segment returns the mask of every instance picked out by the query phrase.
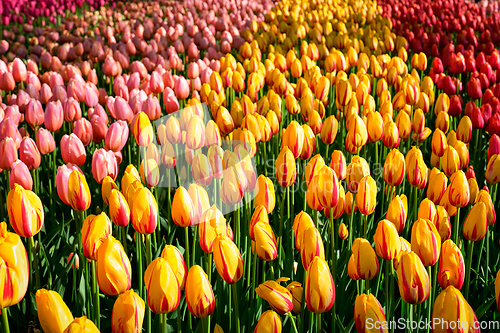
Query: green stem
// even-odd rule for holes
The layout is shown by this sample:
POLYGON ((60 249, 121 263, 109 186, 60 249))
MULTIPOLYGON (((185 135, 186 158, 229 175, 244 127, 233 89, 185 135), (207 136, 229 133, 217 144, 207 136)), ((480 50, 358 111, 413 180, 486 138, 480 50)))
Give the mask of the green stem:
POLYGON ((141 251, 142 245, 142 234, 136 232, 136 249, 137 263, 137 267, 138 285, 139 293, 138 293, 141 298, 143 297, 143 280, 142 259, 142 255, 141 251))
MULTIPOLYGON (((146 235, 146 268, 151 262, 151 239, 149 234, 146 235)), ((151 333, 151 311, 148 304, 147 304, 146 309, 146 331, 147 333, 151 333)))
POLYGON ((31 250, 33 260, 32 265, 32 270, 34 266, 35 276, 35 282, 36 290, 40 289, 40 275, 39 270, 38 255, 37 255, 33 237, 29 237, 30 252, 31 250))
POLYGON ((236 325, 236 332, 239 333, 241 332, 240 327, 239 305, 239 302, 237 294, 237 289, 236 284, 232 284, 232 293, 235 313, 236 325))
POLYGON ((126 228, 124 227, 119 227, 121 228, 122 238, 122 244, 124 248, 125 253, 128 254, 127 245, 127 239, 126 228))
POLYGON ((368 215, 365 215, 364 222, 364 237, 366 240, 367 236, 367 231, 368 219, 368 215))
POLYGON ((92 262, 92 283, 94 299, 94 322, 98 329, 100 329, 100 308, 99 289, 97 279, 96 261, 94 259, 92 262))
POLYGON ((295 322, 294 318, 290 313, 289 311, 287 314, 287 315, 289 318, 291 322, 295 333, 299 333, 298 332, 295 322))
POLYGON ((189 270, 191 262, 190 261, 189 244, 189 227, 185 227, 185 252, 186 256, 185 260, 187 267, 188 271, 189 270))
MULTIPOLYGON (((181 311, 180 306, 178 306, 177 311, 177 332, 180 333, 182 332, 181 327, 181 311)), ((165 327, 166 329, 166 324, 165 327)))
POLYGON ((353 222, 355 210, 355 201, 353 197, 353 200, 351 213, 348 233, 349 231, 348 240, 349 250, 351 249, 353 242, 353 222))
POLYGON ((280 267, 282 258, 282 239, 283 241, 282 232, 283 228, 284 212, 284 205, 286 197, 287 191, 283 191, 283 195, 280 207, 280 218, 279 231, 278 238, 279 236, 278 253, 278 267, 280 267))
POLYGON ((454 241, 457 246, 459 246, 459 241, 458 243, 459 238, 459 234, 460 218, 460 207, 457 207, 457 212, 455 218, 454 235, 453 234, 454 241))
POLYGON ((3 332, 8 333, 10 333, 10 329, 8 319, 7 308, 3 308, 1 312, 2 318, 2 322, 3 332))
MULTIPOLYGON (((427 312, 427 319, 430 320, 431 320, 433 301, 432 293, 434 292, 434 288, 432 288, 430 297, 428 298, 428 302, 427 307, 428 305, 427 312)), ((429 285, 433 286, 432 285, 432 271, 431 273, 432 266, 428 266, 427 269, 430 281, 429 280, 429 285)), ((428 326, 426 330, 427 333, 429 333, 430 327, 428 326)))
POLYGON ((386 318, 392 318, 391 315, 391 305, 390 307, 391 302, 391 298, 392 294, 389 291, 389 282, 390 278, 389 271, 390 267, 388 266, 392 265, 392 260, 390 260, 386 262, 385 269, 384 290, 386 298, 386 318))
MULTIPOLYGON (((317 327, 316 328, 318 333, 321 333, 322 332, 322 328, 321 313, 316 313, 317 325, 317 327)), ((294 332, 298 333, 297 331, 294 332)))
POLYGON ((465 287, 465 291, 464 295, 467 300, 469 300, 469 292, 470 278, 472 259, 474 245, 474 241, 469 241, 468 252, 467 259, 466 278, 465 287))

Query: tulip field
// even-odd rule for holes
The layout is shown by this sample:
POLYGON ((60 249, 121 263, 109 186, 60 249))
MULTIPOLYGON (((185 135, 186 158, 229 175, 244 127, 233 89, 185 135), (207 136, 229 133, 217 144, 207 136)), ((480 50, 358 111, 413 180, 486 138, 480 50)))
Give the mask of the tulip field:
POLYGON ((500 201, 500 13, 498 1, 432 0, 185 0, 123 1, 107 0, 0 0, 0 222, 0 333, 140 333, 145 333, 418 332, 451 333, 500 332, 500 231, 495 223, 500 201))

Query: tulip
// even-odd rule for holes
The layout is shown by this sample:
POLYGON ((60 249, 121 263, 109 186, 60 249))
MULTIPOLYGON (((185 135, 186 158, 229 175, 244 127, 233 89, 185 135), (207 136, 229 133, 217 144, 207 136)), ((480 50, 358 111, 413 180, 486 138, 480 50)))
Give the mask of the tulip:
POLYGON ((274 210, 276 201, 275 196, 274 185, 271 180, 263 175, 260 175, 257 180, 257 190, 256 195, 254 201, 254 207, 262 206, 265 207, 267 212, 270 213, 274 210))
POLYGON ((44 289, 39 289, 36 293, 36 303, 40 324, 45 333, 63 333, 64 331, 74 319, 72 314, 60 295, 57 292, 44 289))
POLYGON ((406 156, 405 161, 405 165, 407 169, 407 175, 409 183, 413 186, 419 189, 423 189, 427 184, 427 179, 428 169, 423 159, 422 152, 417 148, 413 147, 410 151, 406 156))
POLYGON ((224 281, 229 284, 234 284, 242 277, 244 272, 243 267, 243 260, 239 250, 232 240, 223 234, 219 234, 215 239, 213 246, 214 259, 216 268, 219 274, 224 281))
POLYGON ((185 288, 186 292, 186 300, 189 312, 193 315, 199 318, 203 318, 209 316, 214 311, 215 305, 215 299, 211 285, 204 270, 199 265, 193 265, 190 269, 187 275, 185 288))
POLYGON ((470 199, 470 191, 466 177, 464 171, 458 170, 452 175, 450 179, 451 181, 449 187, 449 200, 450 204, 454 206, 459 208, 464 207, 469 203, 470 199))
POLYGON ((392 186, 399 186, 404 179, 405 171, 405 162, 403 154, 397 149, 393 149, 388 153, 384 164, 383 171, 383 178, 386 183, 392 186))
POLYGON ((348 269, 350 277, 357 280, 359 279, 370 280, 374 278, 378 273, 379 269, 379 265, 376 253, 369 242, 365 239, 361 238, 358 238, 354 240, 351 250, 351 256, 349 260, 348 269))
POLYGON ((288 147, 284 147, 281 151, 276 160, 275 165, 276 171, 276 175, 279 184, 283 187, 288 187, 295 183, 296 177, 296 172, 295 159, 293 154, 288 147))
POLYGON ((168 262, 164 258, 160 257, 153 260, 148 266, 145 272, 144 281, 147 291, 147 301, 149 309, 154 313, 160 314, 173 312, 179 306, 181 295, 181 291, 176 277, 168 262))
POLYGON ((433 332, 438 333, 442 333, 454 331, 458 332, 463 330, 464 327, 471 332, 479 332, 479 323, 473 309, 472 308, 465 299, 460 291, 453 286, 450 285, 436 297, 433 308, 432 317, 432 322, 442 323, 439 325, 435 325, 433 328, 433 332), (453 322, 456 322, 456 330, 451 329, 452 325, 448 325, 453 322))
POLYGON ((222 200, 225 204, 230 206, 234 205, 238 203, 242 200, 243 196, 243 192, 248 184, 246 176, 243 171, 239 162, 235 162, 232 166, 225 170, 224 171, 223 179, 221 189, 221 196, 222 200))
POLYGON ((302 151, 304 143, 304 139, 305 137, 303 128, 295 121, 292 121, 288 126, 285 131, 282 137, 282 147, 286 147, 289 148, 295 158, 299 157, 302 151))
POLYGON ((277 256, 278 253, 277 248, 277 241, 269 223, 257 222, 253 228, 253 232, 255 240, 255 250, 259 258, 266 261, 274 260, 277 256))
POLYGON ((107 215, 103 212, 98 215, 90 215, 85 219, 81 230, 81 234, 83 250, 84 254, 87 259, 93 260, 97 260, 97 251, 104 239, 111 235, 112 231, 112 226, 110 221, 107 215))
MULTIPOLYGON (((323 169, 322 168, 325 164, 325 162, 323 158, 320 154, 316 154, 318 155, 313 156, 310 160, 306 166, 304 177, 307 185, 311 182, 313 177, 318 174, 319 170, 323 169)), ((333 167, 331 168, 335 170, 333 167)))
POLYGON ((328 145, 332 144, 335 140, 338 130, 339 125, 337 119, 333 116, 329 116, 324 122, 320 133, 320 137, 323 143, 327 144, 328 145))
POLYGON ((359 183, 365 176, 370 175, 370 169, 365 159, 356 155, 352 158, 351 162, 347 167, 347 176, 346 178, 348 190, 353 193, 357 193, 358 191, 359 183))
POLYGON ((20 143, 19 152, 19 157, 21 161, 23 161, 30 170, 33 170, 39 167, 41 162, 40 153, 36 144, 34 140, 28 137, 24 137, 20 143))
POLYGON ((129 133, 129 129, 127 124, 124 120, 119 120, 112 123, 108 129, 106 133, 105 140, 105 149, 115 151, 117 152, 122 150, 126 143, 128 138, 129 133))
MULTIPOLYGON (((365 123, 363 121, 358 115, 354 115, 352 119, 349 120, 348 134, 347 135, 346 141, 351 141, 355 147, 359 148, 365 145, 368 139, 368 134, 365 123)), ((355 149, 358 150, 360 149, 355 149)))
POLYGON ((347 239, 349 235, 349 231, 344 223, 342 223, 339 225, 338 234, 340 239, 345 240, 347 239))
POLYGON ((27 253, 19 235, 7 231, 7 224, 4 222, 0 222, 0 271, 2 275, 2 283, 0 286, 0 309, 6 312, 5 308, 9 307, 18 303, 24 298, 28 287, 29 265, 27 253))
POLYGON ((425 301, 428 297, 430 293, 430 283, 429 276, 419 256, 412 251, 411 252, 403 254, 400 260, 399 266, 397 269, 398 283, 401 296, 406 303, 413 304, 419 304, 425 301))
POLYGON ((472 208, 466 218, 463 227, 463 234, 465 238, 471 241, 477 241, 482 239, 486 236, 488 226, 487 221, 487 209, 485 203, 479 200, 472 208))
MULTIPOLYGON (((368 332, 371 330, 366 327, 366 323, 372 323, 384 327, 383 324, 386 323, 386 317, 381 305, 373 294, 365 295, 367 294, 361 294, 356 297, 354 308, 354 319, 357 331, 360 332, 368 332)), ((379 332, 387 332, 387 329, 382 328, 379 332)))
POLYGON ((17 234, 23 237, 32 237, 38 233, 42 227, 44 222, 44 212, 42 204, 38 196, 33 192, 29 190, 25 190, 22 186, 15 184, 14 188, 10 190, 7 199, 7 207, 10 223, 17 234))
MULTIPOLYGON (((255 290, 258 296, 266 300, 273 309, 280 314, 283 315, 289 312, 293 309, 293 299, 290 291, 283 287, 275 281, 269 280, 259 285, 255 290)), ((328 272, 329 270, 327 266, 328 272)), ((333 300, 332 303, 333 306, 333 300)))
POLYGON ((112 189, 110 193, 108 202, 109 208, 109 214, 113 223, 118 226, 123 227, 127 226, 130 220, 130 210, 127 202, 123 194, 116 189, 112 189))
POLYGON ((469 143, 471 139, 472 135, 472 123, 470 117, 466 115, 462 117, 457 127, 457 132, 456 130, 457 138, 457 139, 465 143, 469 143))
MULTIPOLYGON (((500 182, 500 154, 496 154, 491 156, 488 162, 485 173, 486 180, 491 184, 496 184, 500 182)), ((0 168, 2 167, 0 164, 0 168)))
POLYGON ((350 83, 346 80, 341 80, 336 83, 336 98, 338 103, 342 106, 344 106, 348 105, 352 97, 352 88, 350 83))
POLYGON ((335 285, 327 263, 323 258, 318 257, 314 257, 308 268, 308 273, 306 279, 305 294, 308 310, 315 313, 321 313, 329 311, 332 307, 335 301, 335 285))
POLYGON ((487 218, 488 226, 492 225, 495 223, 496 219, 496 213, 490 194, 487 190, 483 189, 484 190, 479 191, 478 195, 476 196, 475 203, 482 202, 485 204, 487 213, 487 218))
POLYGON ((229 134, 234 130, 235 126, 233 119, 230 114, 228 110, 224 107, 220 106, 216 114, 216 118, 215 120, 218 127, 223 137, 227 136, 229 134))
POLYGON ((114 304, 111 319, 111 327, 113 333, 141 333, 145 311, 145 304, 138 294, 132 290, 128 290, 119 295, 114 304))
POLYGON ((339 187, 338 180, 336 174, 333 169, 327 166, 323 166, 318 173, 318 177, 316 190, 316 194, 319 200, 319 202, 323 207, 332 208, 336 206, 339 199, 339 187))
POLYGON ((401 249, 401 242, 399 238, 398 232, 394 224, 389 221, 384 219, 379 222, 374 236, 375 248, 378 256, 382 257, 386 260, 391 260, 397 257, 401 249))
POLYGON ((141 147, 146 147, 153 142, 154 136, 153 128, 147 114, 143 112, 139 112, 133 119, 131 125, 131 132, 135 139, 137 144, 141 147))
MULTIPOLYGON (((87 210, 90 206, 91 202, 91 197, 89 188, 86 180, 83 174, 77 169, 73 169, 70 174, 68 180, 68 201, 72 208, 77 211, 83 211, 87 210)), ((58 186, 59 189, 59 183, 58 186)))
POLYGON ((30 173, 28 168, 21 160, 17 160, 12 164, 9 179, 9 186, 11 190, 14 189, 15 185, 17 184, 21 185, 24 189, 31 191, 33 187, 33 180, 30 173))
MULTIPOLYGON (((292 227, 295 237, 295 245, 296 249, 300 252, 302 248, 303 240, 305 231, 312 227, 314 227, 314 223, 309 215, 306 212, 302 211, 295 216, 294 223, 292 227)), ((316 236, 316 234, 310 234, 310 236, 316 236)), ((318 239, 318 243, 320 240, 322 245, 321 239, 318 239)), ((307 269, 307 267, 304 268, 307 269)))
POLYGON ((7 170, 11 170, 12 165, 18 158, 18 153, 15 141, 10 137, 5 137, 0 143, 0 169, 7 170))
POLYGON ((118 172, 118 167, 116 159, 114 155, 111 151, 107 151, 101 148, 94 151, 92 162, 92 172, 95 180, 100 184, 106 176, 110 176, 114 180, 116 179, 118 172))
POLYGON ((363 178, 359 183, 358 191, 356 195, 356 205, 361 213, 364 215, 369 215, 373 213, 375 209, 376 205, 377 185, 375 181, 372 177, 368 175, 363 178))
POLYGON ((155 198, 149 189, 145 187, 141 187, 137 192, 136 190, 131 207, 131 219, 135 230, 140 233, 148 235, 152 233, 156 230, 158 218, 158 206, 155 198))
POLYGON ((86 159, 86 151, 84 146, 82 142, 76 135, 72 133, 71 135, 64 135, 61 140, 61 154, 65 163, 71 163, 76 164, 80 166, 84 164, 86 159))
POLYGON ((194 184, 189 185, 188 193, 190 197, 193 204, 194 210, 194 217, 193 224, 200 224, 200 219, 204 212, 210 208, 208 194, 205 189, 198 185, 194 184))
POLYGON ((456 151, 459 158, 459 164, 461 169, 465 169, 468 166, 469 162, 469 151, 466 144, 465 143, 461 141, 457 141, 454 145, 453 147, 456 151))
POLYGON ((49 102, 46 107, 45 111, 44 120, 44 124, 46 129, 52 132, 55 132, 61 128, 64 120, 63 115, 63 110, 62 105, 60 101, 54 102, 49 102))
POLYGON ((452 240, 448 239, 443 244, 441 250, 441 259, 439 265, 438 281, 441 288, 445 289, 451 285, 458 289, 461 289, 463 285, 465 276, 465 267, 463 257, 461 252, 458 247, 452 240))
POLYGON ((103 240, 96 253, 97 269, 97 280, 100 290, 107 295, 116 295, 126 292, 131 286, 131 273, 132 275, 131 265, 129 259, 124 251, 122 244, 112 236, 110 236, 104 240, 103 240))
POLYGON ((36 142, 40 153, 44 155, 52 152, 55 148, 55 142, 53 137, 51 133, 45 129, 43 128, 39 128, 36 133, 36 142))
POLYGON ((396 227, 399 234, 404 230, 406 221, 408 208, 407 199, 404 194, 400 196, 395 196, 390 203, 387 212, 386 219, 393 223, 396 227))
POLYGON ((165 259, 176 276, 178 284, 181 290, 184 290, 185 286, 187 272, 187 268, 183 257, 179 249, 172 245, 166 245, 161 254, 161 257, 165 259))
POLYGON ((372 112, 368 114, 366 126, 368 134, 368 138, 370 142, 376 142, 381 140, 384 136, 384 125, 383 121, 382 116, 379 112, 372 112))
POLYGON ((301 239, 300 250, 302 262, 304 269, 307 270, 310 264, 316 256, 324 259, 325 257, 323 242, 320 234, 318 230, 313 226, 304 230, 301 239))
POLYGON ((275 312, 271 310, 268 310, 262 313, 254 330, 253 333, 282 333, 282 324, 280 316, 275 312))
POLYGON ((181 227, 186 227, 191 225, 194 223, 195 215, 194 206, 188 192, 185 188, 181 186, 176 191, 172 203, 172 218, 175 224, 181 227))
POLYGON ((75 318, 67 327, 64 331, 63 333, 81 333, 79 332, 88 333, 98 333, 100 332, 94 323, 86 317, 84 316, 79 318, 75 318))
POLYGON ((411 242, 411 250, 419 256, 424 266, 433 266, 438 261, 441 247, 441 238, 433 222, 426 219, 420 218, 412 225, 411 242))
POLYGON ((445 134, 438 128, 436 128, 433 135, 431 145, 432 150, 434 154, 440 157, 442 157, 445 153, 448 146, 445 134))

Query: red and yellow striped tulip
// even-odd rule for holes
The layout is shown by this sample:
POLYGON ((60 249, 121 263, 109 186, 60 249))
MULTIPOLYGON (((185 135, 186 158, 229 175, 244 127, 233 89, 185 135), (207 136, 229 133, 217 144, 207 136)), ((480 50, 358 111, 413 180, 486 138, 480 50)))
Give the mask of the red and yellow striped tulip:
POLYGON ((7 198, 7 209, 11 225, 17 234, 23 237, 32 237, 38 233, 42 227, 44 222, 44 209, 40 198, 33 192, 29 190, 25 190, 22 186, 16 183, 13 189, 9 191, 7 198))
POLYGON ((128 290, 119 295, 114 304, 111 319, 111 327, 113 333, 140 333, 142 329, 145 312, 145 303, 137 293, 132 290, 128 290))
POLYGON ((369 295, 361 294, 356 297, 354 308, 354 319, 357 332, 369 332, 373 330, 367 328, 367 323, 371 323, 382 327, 377 331, 381 333, 385 333, 389 331, 382 325, 386 320, 385 314, 382 307, 379 302, 374 295, 370 293, 369 295))
POLYGON ((112 227, 111 222, 106 214, 103 212, 98 215, 89 215, 85 220, 82 227, 81 232, 82 244, 83 248, 83 252, 86 258, 92 260, 97 260, 97 251, 101 244, 107 237, 111 235, 112 231, 112 227))
POLYGON ((308 310, 315 313, 323 313, 329 311, 332 307, 335 301, 335 284, 328 265, 324 259, 316 256, 309 265, 307 272, 305 291, 306 302, 308 310))
POLYGON ((258 296, 259 296, 268 302, 270 306, 280 314, 283 315, 289 312, 293 309, 293 300, 290 291, 285 288, 275 281, 269 280, 258 286, 255 290, 258 296))
POLYGON ((219 274, 224 281, 229 284, 234 284, 243 276, 244 270, 242 257, 238 248, 229 237, 227 237, 223 234, 219 234, 216 238, 213 244, 213 252, 215 265, 219 274))
POLYGON ((211 284, 208 280, 207 276, 203 269, 197 265, 193 265, 190 269, 187 275, 185 289, 187 306, 190 313, 199 318, 204 318, 213 313, 215 306, 215 299, 211 284))
POLYGON ((112 236, 110 236, 104 240, 97 250, 97 280, 100 290, 107 295, 118 295, 130 289, 131 285, 131 279, 132 271, 130 261, 125 252, 121 243, 112 236))
POLYGON ((401 250, 401 243, 398 232, 394 224, 388 220, 384 219, 379 222, 374 236, 375 249, 378 255, 379 256, 386 260, 392 260, 398 256, 401 250))
POLYGON ((39 321, 44 332, 51 333, 62 333, 74 319, 73 315, 58 292, 44 289, 39 289, 35 295, 39 321))
POLYGON ((463 285, 465 276, 465 269, 464 260, 461 252, 457 245, 450 239, 448 239, 442 244, 441 253, 441 259, 439 264, 438 281, 440 286, 444 289, 451 285, 458 289, 461 289, 463 285))
POLYGON ((181 295, 181 290, 176 276, 167 260, 161 257, 160 257, 153 260, 148 266, 145 272, 144 281, 147 291, 147 301, 149 309, 154 313, 160 314, 173 312, 179 306, 181 295))
POLYGON ((398 282, 400 294, 404 301, 410 304, 419 304, 425 301, 429 297, 430 291, 430 281, 429 276, 419 256, 414 252, 412 251, 408 253, 405 253, 401 256, 397 270, 398 282))
POLYGON ((68 194, 69 202, 72 208, 76 211, 83 211, 87 210, 90 206, 91 202, 91 197, 89 188, 85 176, 81 172, 77 170, 73 170, 69 176, 68 185, 68 194))

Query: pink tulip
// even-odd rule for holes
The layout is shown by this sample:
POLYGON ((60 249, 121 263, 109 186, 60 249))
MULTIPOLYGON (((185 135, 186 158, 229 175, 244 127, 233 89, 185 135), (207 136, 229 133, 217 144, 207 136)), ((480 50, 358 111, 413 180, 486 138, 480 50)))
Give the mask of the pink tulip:
POLYGON ((89 107, 93 107, 97 105, 99 100, 98 91, 94 90, 92 84, 94 83, 87 83, 85 86, 85 96, 84 101, 88 108, 89 107))
POLYGON ((18 154, 16 144, 14 140, 10 137, 5 137, 0 143, 0 168, 4 170, 11 170, 11 166, 18 158, 18 154))
POLYGON ((36 133, 36 142, 40 153, 44 155, 52 152, 55 148, 55 141, 52 135, 52 133, 47 130, 43 128, 39 128, 37 132, 36 133))
POLYGON ((77 170, 81 172, 81 169, 76 165, 70 163, 63 165, 59 166, 56 176, 56 184, 57 192, 59 197, 66 205, 70 205, 68 191, 68 187, 69 177, 72 171, 77 170))
POLYGON ((158 72, 153 71, 150 78, 149 83, 149 87, 152 93, 154 94, 158 94, 164 91, 164 84, 163 80, 161 76, 158 72))
POLYGON ((17 106, 19 107, 19 111, 22 113, 25 113, 25 110, 27 105, 31 99, 30 95, 25 91, 24 90, 20 90, 18 91, 17 100, 17 106))
POLYGON ((36 144, 34 140, 28 137, 24 137, 21 142, 19 150, 19 157, 21 161, 23 161, 30 170, 36 169, 40 166, 41 158, 40 153, 36 144))
MULTIPOLYGON (((122 98, 121 97, 117 97, 114 101, 112 110, 111 107, 109 110, 112 117, 117 120, 123 120, 127 121, 128 124, 130 124, 134 116, 132 111, 130 107, 126 101, 122 98)), ((108 100, 110 99, 108 96, 108 100)))
POLYGON ((41 87, 40 94, 40 100, 42 104, 47 104, 52 97, 53 93, 52 94, 52 90, 48 84, 44 83, 41 87))
POLYGON ((67 122, 73 122, 81 118, 82 116, 82 112, 79 104, 77 100, 72 97, 66 99, 62 104, 64 117, 64 121, 67 122))
POLYGON ((17 124, 15 122, 12 118, 4 118, 0 123, 0 140, 2 140, 7 137, 9 137, 13 139, 16 139, 18 130, 17 124))
POLYGON ((129 133, 129 128, 126 122, 122 120, 118 120, 110 125, 105 138, 105 149, 110 150, 117 152, 122 150, 126 143, 128 139, 129 133))
POLYGON ((43 124, 44 122, 44 112, 41 104, 39 100, 31 99, 26 108, 25 113, 25 118, 26 122, 30 125, 31 128, 36 128, 43 124))
POLYGON ((4 119, 8 119, 8 118, 12 119, 16 126, 17 127, 22 120, 22 114, 21 114, 18 106, 16 105, 11 105, 4 109, 4 119))
POLYGON ((10 171, 9 185, 12 190, 15 186, 15 184, 20 184, 24 189, 32 191, 33 185, 33 181, 32 177, 28 168, 21 160, 16 160, 11 166, 11 173, 10 171))
POLYGON ((92 173, 95 180, 100 184, 106 176, 109 176, 115 180, 117 176, 118 172, 118 167, 116 158, 112 151, 107 151, 101 148, 94 151, 92 162, 92 173))
POLYGON ((63 110, 62 105, 60 101, 54 102, 49 102, 46 107, 44 119, 44 124, 47 129, 52 132, 59 130, 62 126, 64 120, 63 115, 63 110))
POLYGON ((9 72, 0 72, 0 90, 6 91, 9 92, 15 89, 15 81, 11 73, 9 72))
POLYGON ((86 93, 84 88, 85 82, 82 82, 82 80, 71 79, 67 87, 67 94, 68 98, 73 98, 79 102, 83 101, 85 97, 85 93, 86 93))
POLYGON ((187 99, 189 96, 190 89, 187 81, 184 77, 180 76, 176 81, 174 87, 175 96, 179 99, 187 99))
POLYGON ((64 101, 68 98, 66 90, 63 85, 55 85, 53 89, 52 90, 53 95, 52 96, 51 101, 59 101, 63 102, 64 101))
POLYGON ((108 129, 108 120, 107 116, 98 115, 94 115, 90 118, 90 122, 92 126, 93 139, 94 143, 99 144, 102 142, 102 141, 106 136, 108 129))
POLYGON ((63 159, 65 163, 72 163, 80 166, 84 164, 86 157, 86 153, 85 148, 82 142, 76 135, 72 133, 71 135, 64 135, 61 139, 61 154, 63 159))
POLYGON ((81 140, 84 146, 88 146, 92 141, 93 133, 92 128, 92 124, 85 118, 81 118, 75 122, 74 125, 73 133, 81 140))
POLYGON ((150 95, 144 102, 142 106, 142 110, 146 113, 151 121, 155 120, 160 118, 161 114, 161 108, 158 100, 157 97, 150 95))
MULTIPOLYGON (((39 88, 38 88, 34 85, 30 83, 28 83, 26 88, 26 92, 27 92, 31 99, 39 100, 40 98, 39 88)), ((31 72, 30 74, 32 74, 31 72)))
POLYGON ((188 65, 188 78, 190 79, 194 79, 199 77, 200 72, 198 64, 194 62, 193 62, 188 65))
POLYGON ((27 70, 25 65, 21 59, 17 58, 15 58, 13 62, 12 69, 12 75, 16 83, 17 82, 23 82, 26 80, 27 74, 27 70))
POLYGON ((126 84, 127 86, 129 91, 131 91, 140 87, 140 80, 141 82, 140 74, 137 72, 133 72, 128 79, 126 84))
POLYGON ((166 88, 163 94, 163 102, 166 108, 167 113, 170 114, 179 111, 179 103, 177 98, 175 94, 171 88, 166 88))

